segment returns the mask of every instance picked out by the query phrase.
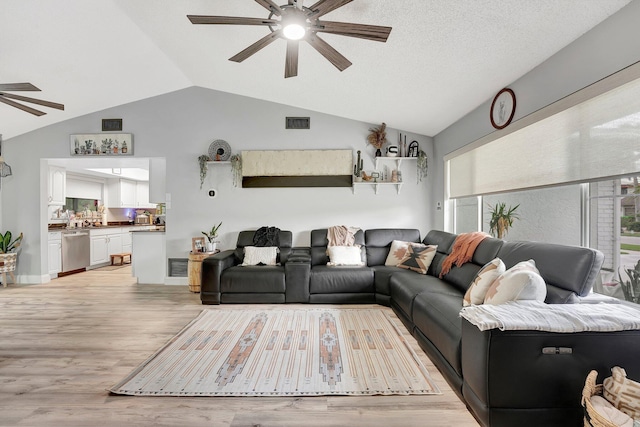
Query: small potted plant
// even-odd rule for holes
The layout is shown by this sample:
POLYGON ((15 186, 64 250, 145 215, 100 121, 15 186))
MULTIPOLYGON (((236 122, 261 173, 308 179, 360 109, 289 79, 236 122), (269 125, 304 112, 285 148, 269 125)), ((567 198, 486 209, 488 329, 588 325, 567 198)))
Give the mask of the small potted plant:
POLYGON ((6 277, 5 273, 9 272, 15 283, 15 278, 12 272, 15 270, 17 261, 18 250, 21 244, 23 237, 22 233, 14 240, 12 240, 12 233, 8 230, 5 234, 0 233, 0 273, 2 273, 3 282, 3 286, 7 287, 6 277))
POLYGON ((218 234, 219 228, 221 227, 222 223, 221 221, 218 225, 213 226, 209 232, 202 231, 202 234, 207 238, 207 242, 206 244, 207 248, 207 252, 213 252, 217 249, 216 248, 218 242, 215 240, 218 234))
POLYGON ((519 204, 514 207, 505 208, 507 204, 498 202, 495 206, 489 205, 491 217, 489 224, 491 234, 500 239, 504 237, 512 226, 514 220, 519 218, 515 211, 519 208, 519 204))

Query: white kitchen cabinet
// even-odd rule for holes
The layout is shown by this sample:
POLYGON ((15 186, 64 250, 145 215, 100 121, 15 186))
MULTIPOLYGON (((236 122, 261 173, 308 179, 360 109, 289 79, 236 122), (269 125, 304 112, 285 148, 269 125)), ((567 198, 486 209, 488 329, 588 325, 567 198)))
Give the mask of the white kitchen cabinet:
POLYGON ((140 208, 156 208, 155 204, 150 203, 149 198, 149 183, 144 181, 138 181, 136 184, 136 206, 140 208))
POLYGON ((136 198, 137 200, 137 188, 136 181, 134 181, 123 179, 117 179, 113 180, 109 180, 108 187, 108 191, 107 206, 113 208, 137 208, 136 198))
POLYGON ((66 203, 66 170, 63 168, 55 166, 49 166, 48 177, 48 205, 59 206, 64 206, 66 203))
POLYGON ((90 237, 91 244, 90 251, 90 265, 93 266, 110 262, 110 254, 123 253, 122 236, 122 228, 106 228, 108 229, 90 230, 90 237))
POLYGON ((61 246, 61 232, 48 232, 48 268, 50 277, 56 278, 62 269, 61 246))

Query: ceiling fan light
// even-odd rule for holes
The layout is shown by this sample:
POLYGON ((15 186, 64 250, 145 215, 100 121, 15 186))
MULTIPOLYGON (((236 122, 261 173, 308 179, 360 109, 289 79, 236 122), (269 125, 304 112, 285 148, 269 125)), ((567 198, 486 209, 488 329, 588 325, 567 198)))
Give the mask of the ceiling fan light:
POLYGON ((290 40, 300 40, 305 36, 306 32, 305 28, 301 25, 296 23, 286 25, 283 29, 283 33, 286 38, 290 40))

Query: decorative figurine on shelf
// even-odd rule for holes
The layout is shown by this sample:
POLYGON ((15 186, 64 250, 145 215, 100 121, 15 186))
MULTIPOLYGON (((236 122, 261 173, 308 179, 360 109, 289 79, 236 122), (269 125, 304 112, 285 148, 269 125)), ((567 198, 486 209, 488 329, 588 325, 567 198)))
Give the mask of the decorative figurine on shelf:
POLYGON ((367 138, 367 142, 371 145, 376 149, 375 157, 381 157, 382 155, 381 149, 383 145, 387 142, 386 135, 386 124, 382 123, 379 127, 371 128, 370 133, 367 138))
POLYGON ((363 161, 361 158, 361 152, 359 149, 357 152, 357 160, 355 165, 354 166, 354 173, 355 181, 358 182, 362 181, 363 165, 363 161))
POLYGON ((411 142, 409 146, 407 156, 410 157, 418 157, 419 143, 415 140, 411 142))

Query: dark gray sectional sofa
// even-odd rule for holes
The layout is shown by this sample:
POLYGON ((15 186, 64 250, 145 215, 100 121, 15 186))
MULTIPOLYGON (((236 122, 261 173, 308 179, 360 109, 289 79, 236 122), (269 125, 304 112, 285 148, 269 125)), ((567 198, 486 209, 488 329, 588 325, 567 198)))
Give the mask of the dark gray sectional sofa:
POLYGON ((459 316, 463 296, 480 268, 496 257, 500 257, 508 269, 520 261, 533 259, 547 285, 547 303, 575 303, 589 292, 603 263, 603 254, 592 249, 532 242, 508 242, 488 237, 479 245, 471 262, 453 268, 442 279, 438 278, 444 260, 451 251, 456 235, 433 230, 421 241, 419 231, 414 229, 376 229, 357 232, 355 241, 362 246, 363 267, 330 267, 326 266, 327 229, 311 231, 311 248, 292 248, 289 237, 281 240, 281 267, 238 267, 242 260, 242 248, 251 242, 252 232, 241 232, 236 250, 225 251, 203 260, 201 298, 203 304, 236 303, 376 303, 391 307, 456 392, 483 426, 509 427, 572 426, 582 425, 581 392, 587 374, 594 368, 604 375, 615 365, 624 366, 630 378, 640 378, 640 331, 566 334, 532 331, 482 331, 459 316), (438 246, 437 253, 426 275, 384 265, 393 239, 438 246))

